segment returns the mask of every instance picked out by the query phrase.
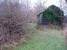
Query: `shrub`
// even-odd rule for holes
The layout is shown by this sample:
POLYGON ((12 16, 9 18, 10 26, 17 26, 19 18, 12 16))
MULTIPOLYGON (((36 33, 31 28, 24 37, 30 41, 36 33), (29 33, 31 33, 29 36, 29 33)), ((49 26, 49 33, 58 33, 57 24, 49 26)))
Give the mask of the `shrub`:
POLYGON ((8 0, 4 1, 0 4, 0 46, 4 44, 8 44, 7 43, 11 44, 13 42, 17 42, 22 38, 23 38, 25 34, 30 33, 26 31, 28 31, 28 28, 27 25, 28 27, 27 22, 27 18, 26 11, 27 13, 26 9, 22 8, 26 5, 20 4, 18 2, 14 2, 14 3, 10 1, 9 1, 7 5, 7 2, 8 0))
MULTIPOLYGON (((42 17, 40 17, 44 19, 42 20, 45 20, 46 17, 47 19, 49 22, 49 23, 53 24, 62 25, 64 13, 63 12, 61 9, 53 5, 52 5, 49 7, 44 11, 39 14, 39 15, 42 14, 42 17)), ((43 21, 43 22, 44 22, 44 21, 43 21)))

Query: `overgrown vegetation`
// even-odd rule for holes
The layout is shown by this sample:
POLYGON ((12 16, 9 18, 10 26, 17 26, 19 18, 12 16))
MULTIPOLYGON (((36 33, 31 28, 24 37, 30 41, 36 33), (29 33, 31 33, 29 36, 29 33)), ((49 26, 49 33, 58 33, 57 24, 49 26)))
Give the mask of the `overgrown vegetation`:
POLYGON ((60 25, 61 26, 63 22, 64 15, 63 11, 59 8, 53 5, 52 5, 45 10, 39 14, 38 14, 40 18, 40 15, 42 15, 40 21, 41 19, 41 23, 44 24, 46 22, 57 25, 60 25), (46 18, 47 21, 45 21, 46 18))
POLYGON ((11 0, 10 1, 6 0, 5 0, 1 3, 0 4, 0 48, 3 48, 3 46, 7 47, 11 44, 13 47, 14 45, 14 42, 18 42, 20 39, 24 37, 24 35, 30 33, 28 27, 29 29, 28 25, 28 21, 26 13, 27 13, 26 9, 24 10, 23 6, 24 8, 24 4, 20 4, 19 2, 15 1, 16 2, 11 2, 11 0), (13 44, 13 45, 12 45, 12 44, 13 44))

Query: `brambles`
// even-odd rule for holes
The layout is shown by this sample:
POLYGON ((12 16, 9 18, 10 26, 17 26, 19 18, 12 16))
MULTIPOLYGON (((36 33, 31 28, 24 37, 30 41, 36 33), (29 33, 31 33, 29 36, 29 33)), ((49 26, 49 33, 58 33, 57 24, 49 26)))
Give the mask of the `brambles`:
MULTIPOLYGON (((18 42, 22 37, 23 39, 24 35, 30 33, 28 30, 29 30, 28 27, 28 23, 27 14, 27 10, 26 12, 27 8, 24 9, 23 7, 26 5, 22 4, 19 4, 19 2, 14 2, 14 3, 10 1, 8 3, 8 0, 4 1, 0 4, 0 46, 5 44, 12 44, 14 42, 18 42)), ((9 46, 10 45, 8 45, 8 46, 9 46)))

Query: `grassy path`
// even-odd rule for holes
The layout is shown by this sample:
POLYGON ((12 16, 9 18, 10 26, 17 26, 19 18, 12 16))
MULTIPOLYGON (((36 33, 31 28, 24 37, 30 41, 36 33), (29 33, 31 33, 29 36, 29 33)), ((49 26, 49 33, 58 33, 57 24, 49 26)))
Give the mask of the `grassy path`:
POLYGON ((43 30, 45 31, 40 31, 38 30, 34 32, 33 32, 32 36, 31 36, 28 38, 22 43, 21 43, 12 50, 64 50, 64 40, 63 33, 60 31, 53 29, 54 30, 48 29, 43 30))

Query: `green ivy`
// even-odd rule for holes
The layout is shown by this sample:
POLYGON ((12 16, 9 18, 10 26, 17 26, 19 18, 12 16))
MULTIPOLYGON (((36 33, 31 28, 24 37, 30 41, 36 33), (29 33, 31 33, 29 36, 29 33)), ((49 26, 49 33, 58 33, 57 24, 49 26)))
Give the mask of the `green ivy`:
POLYGON ((45 10, 38 15, 43 14, 42 17, 43 18, 45 18, 45 15, 50 23, 54 23, 61 24, 63 19, 64 14, 62 10, 59 8, 53 5, 52 5, 45 10))

